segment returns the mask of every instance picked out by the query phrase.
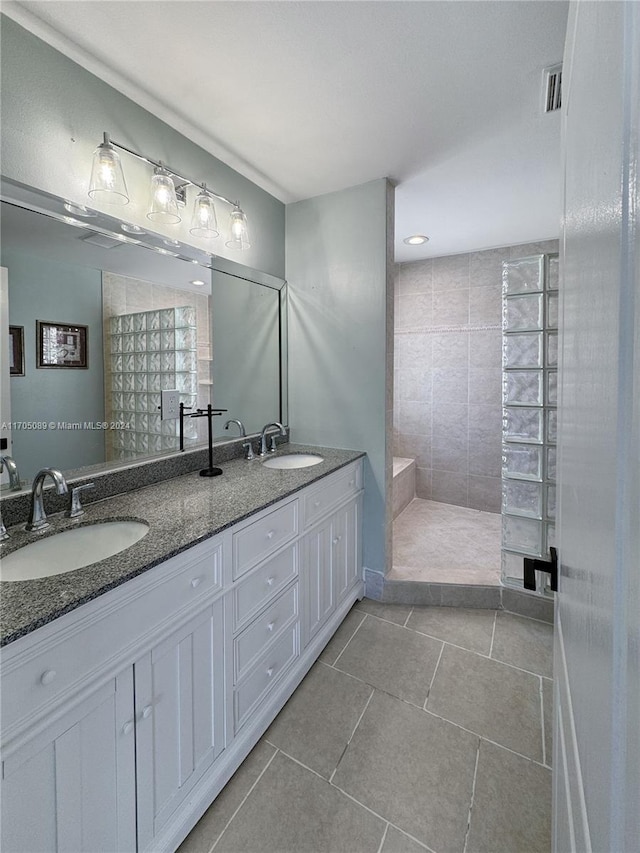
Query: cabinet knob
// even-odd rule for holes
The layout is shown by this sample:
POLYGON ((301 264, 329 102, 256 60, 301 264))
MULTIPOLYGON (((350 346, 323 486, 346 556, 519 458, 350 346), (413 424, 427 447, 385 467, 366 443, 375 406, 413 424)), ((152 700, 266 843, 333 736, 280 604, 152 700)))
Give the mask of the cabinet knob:
POLYGON ((270 577, 266 580, 266 584, 269 586, 272 586, 274 582, 274 577, 270 577))
POLYGON ((134 722, 130 720, 125 723, 122 727, 122 732, 125 736, 126 735, 130 734, 133 730, 134 726, 134 722))
POLYGON ((152 705, 148 705, 143 709, 141 713, 141 717, 142 719, 146 719, 150 717, 152 713, 152 705))
POLYGON ((314 503, 314 507, 318 508, 321 504, 321 502, 320 500, 316 500, 314 503))
POLYGON ((46 670, 41 676, 40 680, 41 684, 46 686, 52 682, 55 678, 57 674, 55 670, 46 670))
POLYGON ((272 530, 271 530, 266 534, 266 538, 268 539, 272 539, 274 535, 274 531, 272 530))
POLYGON ((268 632, 272 632, 275 624, 275 622, 271 621, 267 626, 267 630, 268 632))
POLYGON ((195 588, 199 586, 202 580, 202 578, 201 577, 198 577, 191 579, 190 583, 191 587, 195 589, 195 588))
POLYGON ((269 667, 266 671, 267 676, 270 677, 273 675, 274 669, 273 667, 269 667))
POLYGON ((333 539, 333 545, 337 545, 341 540, 342 536, 340 535, 333 539))

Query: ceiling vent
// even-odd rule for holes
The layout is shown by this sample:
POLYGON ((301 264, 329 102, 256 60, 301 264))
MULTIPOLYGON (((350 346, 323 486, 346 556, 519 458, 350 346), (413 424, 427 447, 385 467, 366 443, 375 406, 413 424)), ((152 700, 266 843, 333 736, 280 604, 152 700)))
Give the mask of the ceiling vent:
POLYGON ((562 63, 544 69, 544 112, 549 113, 560 109, 561 105, 562 64, 562 63))
POLYGON ((111 249, 123 245, 121 241, 103 234, 91 232, 88 236, 79 238, 84 242, 106 249, 111 249))

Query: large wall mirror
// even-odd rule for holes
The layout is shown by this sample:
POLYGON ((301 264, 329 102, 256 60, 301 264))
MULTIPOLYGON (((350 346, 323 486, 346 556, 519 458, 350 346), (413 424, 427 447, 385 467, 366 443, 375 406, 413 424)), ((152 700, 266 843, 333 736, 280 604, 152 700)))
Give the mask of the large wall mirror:
MULTIPOLYGON (((6 445, 1 452, 15 458, 22 480, 28 482, 41 467, 53 466, 66 471, 88 468, 96 472, 156 456, 179 452, 179 421, 160 417, 161 392, 175 389, 187 415, 210 404, 227 412, 213 419, 216 444, 239 436, 238 420, 250 436, 271 420, 287 424, 286 354, 286 283, 272 276, 205 253, 193 247, 169 242, 154 233, 133 233, 117 219, 70 205, 60 198, 2 180, 0 264, 3 270, 2 329, 3 340, 1 437, 6 445)), ((183 445, 186 451, 207 443, 206 417, 184 419, 183 445)))

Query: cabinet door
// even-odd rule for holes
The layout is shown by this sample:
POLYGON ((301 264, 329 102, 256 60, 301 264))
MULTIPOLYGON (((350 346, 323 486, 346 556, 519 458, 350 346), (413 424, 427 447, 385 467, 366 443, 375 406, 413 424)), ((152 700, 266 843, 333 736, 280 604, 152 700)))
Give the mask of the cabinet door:
POLYGON ((135 663, 136 738, 139 851, 152 848, 154 838, 224 748, 224 643, 223 606, 221 599, 190 619, 135 663))
POLYGON ((306 646, 324 624, 335 609, 335 589, 332 565, 332 522, 330 518, 304 537, 301 544, 300 583, 303 602, 303 645, 306 646))
POLYGON ((128 668, 13 751, 8 748, 2 762, 2 853, 85 853, 89 851, 115 851, 133 853, 136 849, 134 713, 133 698, 133 669, 128 668))
POLYGON ((361 576, 360 519, 361 498, 358 499, 337 512, 333 517, 332 554, 334 574, 336 589, 336 603, 338 606, 345 596, 361 576))

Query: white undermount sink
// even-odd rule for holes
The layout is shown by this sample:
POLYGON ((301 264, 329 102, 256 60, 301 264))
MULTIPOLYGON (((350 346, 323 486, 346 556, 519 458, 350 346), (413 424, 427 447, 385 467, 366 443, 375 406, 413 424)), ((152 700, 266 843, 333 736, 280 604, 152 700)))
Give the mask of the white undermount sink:
POLYGON ((276 469, 292 469, 308 467, 318 464, 323 461, 323 457, 318 455, 301 453, 299 454, 287 454, 267 459, 262 463, 264 467, 276 469))
POLYGON ((5 556, 0 561, 0 580, 5 581, 21 581, 43 578, 61 574, 85 567, 124 551, 144 537, 149 531, 148 524, 131 520, 118 520, 85 525, 64 531, 48 537, 32 542, 5 556))

